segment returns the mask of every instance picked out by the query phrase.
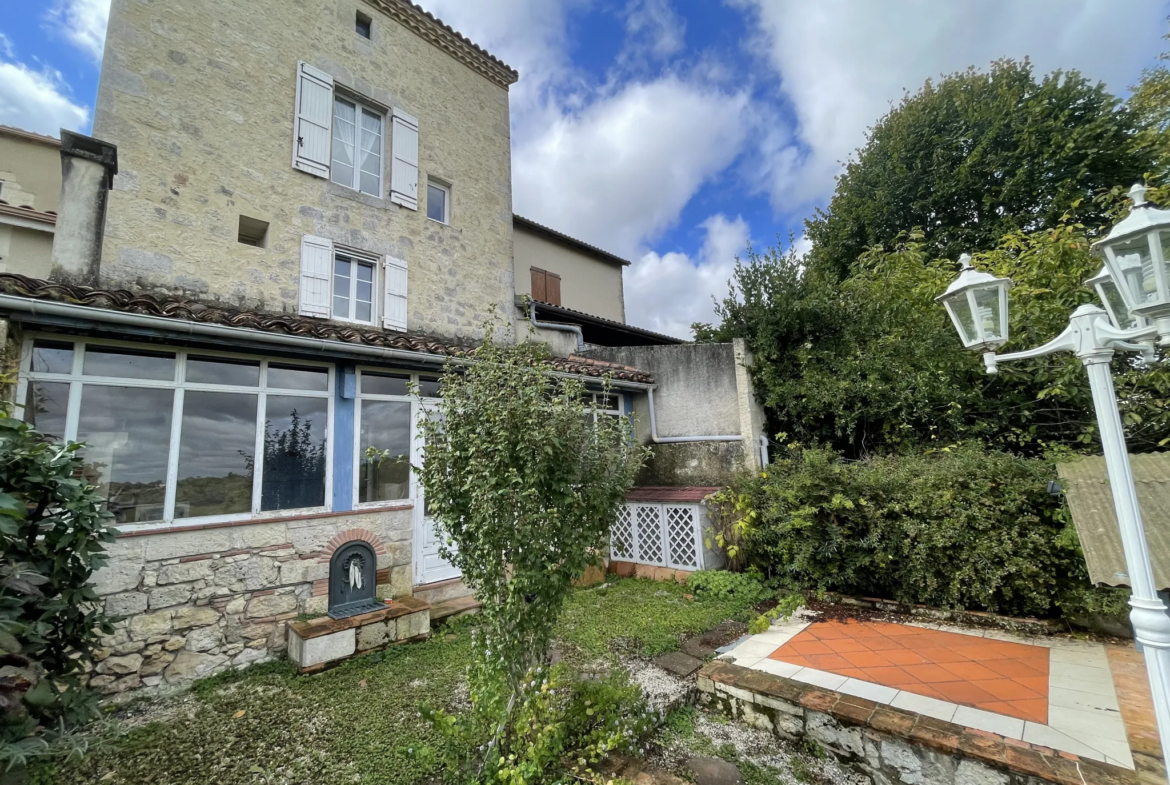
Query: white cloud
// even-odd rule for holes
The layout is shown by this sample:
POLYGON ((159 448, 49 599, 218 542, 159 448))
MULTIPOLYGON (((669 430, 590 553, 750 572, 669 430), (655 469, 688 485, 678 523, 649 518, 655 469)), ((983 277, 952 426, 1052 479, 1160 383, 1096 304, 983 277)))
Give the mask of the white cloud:
POLYGON ((686 23, 675 13, 668 0, 630 0, 627 6, 625 23, 627 39, 621 58, 627 62, 649 56, 659 59, 667 58, 681 51, 685 42, 686 23))
POLYGON ((631 84, 577 111, 548 110, 541 131, 515 146, 513 171, 516 211, 624 256, 636 255, 648 242, 670 227, 699 188, 731 164, 743 146, 748 98, 667 76, 652 82, 631 84))
POLYGON ((0 123, 56 137, 62 127, 73 130, 84 130, 89 124, 89 109, 73 102, 60 73, 51 69, 35 71, 23 64, 0 61, 0 123))
POLYGON ((1029 0, 968 0, 962 3, 931 0, 892 0, 882 3, 859 0, 733 0, 750 11, 759 34, 757 46, 780 79, 780 90, 795 110, 797 146, 785 143, 763 151, 765 187, 778 209, 791 210, 829 197, 842 161, 864 142, 864 132, 908 90, 916 91, 926 79, 974 66, 982 67, 1001 57, 1032 58, 1037 73, 1078 68, 1091 79, 1104 81, 1113 92, 1122 92, 1160 49, 1166 9, 1162 0, 1029 0))
POLYGON ((691 337, 690 324, 697 322, 716 322, 712 297, 724 297, 737 257, 743 257, 750 237, 749 226, 741 216, 730 221, 724 214, 715 214, 700 225, 706 232, 706 238, 696 260, 677 252, 662 254, 647 252, 625 271, 625 292, 627 321, 637 326, 682 338, 691 337))
POLYGON ((0 32, 0 57, 2 57, 10 60, 14 58, 14 49, 11 41, 7 36, 0 32))
POLYGON ((79 49, 87 54, 96 62, 100 63, 103 53, 110 8, 110 0, 58 0, 46 16, 46 26, 51 30, 58 32, 79 49))

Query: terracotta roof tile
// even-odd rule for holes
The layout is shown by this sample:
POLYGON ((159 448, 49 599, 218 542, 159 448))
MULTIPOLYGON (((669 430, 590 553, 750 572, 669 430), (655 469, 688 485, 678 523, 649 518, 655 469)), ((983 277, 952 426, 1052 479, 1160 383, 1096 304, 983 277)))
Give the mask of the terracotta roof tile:
POLYGON ((671 487, 658 486, 635 487, 627 492, 625 500, 636 502, 642 501, 651 502, 688 502, 695 503, 703 501, 709 496, 721 490, 723 487, 701 486, 671 487))
MULTIPOLYGON (((207 304, 196 301, 137 293, 122 289, 106 290, 35 279, 12 273, 0 273, 0 293, 33 299, 54 301, 102 309, 290 335, 454 357, 468 356, 475 349, 475 344, 458 342, 415 333, 402 333, 335 322, 293 314, 246 311, 219 304, 207 304)), ((554 371, 647 384, 653 384, 652 376, 639 369, 595 359, 574 355, 567 358, 551 357, 546 362, 554 371)))

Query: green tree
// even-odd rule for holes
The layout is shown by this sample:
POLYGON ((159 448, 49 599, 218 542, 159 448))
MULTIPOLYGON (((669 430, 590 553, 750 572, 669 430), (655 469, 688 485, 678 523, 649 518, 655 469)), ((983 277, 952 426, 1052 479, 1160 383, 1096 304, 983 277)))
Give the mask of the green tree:
POLYGON ((1141 133, 1140 108, 1126 108, 1100 84, 1094 85, 1076 72, 1055 72, 1036 80, 1030 63, 1005 60, 994 63, 986 73, 971 69, 926 83, 917 94, 908 95, 870 130, 867 141, 839 178, 831 204, 805 224, 813 248, 808 262, 844 279, 868 246, 892 246, 902 232, 920 227, 925 255, 954 259, 961 253, 993 249, 1008 233, 1054 228, 1073 205, 1082 202, 1081 219, 1091 226, 1101 223, 1103 216, 1089 201, 1099 191, 1140 180, 1156 160, 1148 136, 1141 133))
MULTIPOLYGON (((1159 65, 1144 70, 1138 85, 1134 86, 1127 105, 1141 125, 1147 140, 1157 156, 1156 173, 1159 179, 1165 181, 1170 173, 1170 69, 1165 64, 1170 61, 1170 52, 1164 52, 1159 56, 1159 65)), ((1170 34, 1163 38, 1170 40, 1170 34)))
POLYGON ((534 741, 530 731, 557 723, 547 715, 548 683, 533 671, 546 657, 555 623, 574 580, 599 559, 618 508, 644 460, 646 450, 633 441, 628 420, 603 415, 578 379, 554 379, 548 372, 546 347, 533 343, 499 347, 487 341, 476 350, 466 369, 447 369, 437 413, 420 424, 427 448, 419 473, 429 512, 447 543, 440 553, 457 567, 482 604, 474 647, 475 661, 471 677, 473 712, 464 720, 433 713, 437 726, 473 736, 486 728, 490 739, 481 762, 484 777, 512 782, 540 782, 540 771, 572 748, 558 729, 552 749, 534 741), (533 711, 545 718, 531 727, 533 711))

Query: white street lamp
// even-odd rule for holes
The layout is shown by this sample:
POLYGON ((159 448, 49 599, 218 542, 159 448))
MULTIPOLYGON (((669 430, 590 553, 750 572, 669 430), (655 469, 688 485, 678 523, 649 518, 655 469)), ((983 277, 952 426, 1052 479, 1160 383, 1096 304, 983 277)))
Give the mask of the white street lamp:
POLYGON ((1158 596, 1110 368, 1114 352, 1140 352, 1151 362, 1155 337, 1163 347, 1170 345, 1170 211, 1154 208, 1145 201, 1145 188, 1137 184, 1129 191, 1134 203, 1130 214, 1092 248, 1105 256, 1107 269, 1117 294, 1112 296, 1100 274, 1091 279, 1110 312, 1094 305, 1082 305, 1072 314, 1069 325, 1061 334, 1043 346, 997 357, 994 350, 1007 341, 1007 291, 1010 281, 972 270, 969 257, 964 256, 960 278, 940 297, 967 347, 982 352, 988 373, 996 373, 998 362, 1035 358, 1061 352, 1072 352, 1087 369, 1132 590, 1130 617, 1135 635, 1144 650, 1162 748, 1170 751, 1170 614, 1158 596), (1000 301, 998 333, 978 333, 970 328, 991 322, 979 308, 1000 301), (1137 324, 1128 330, 1121 325, 1137 324))

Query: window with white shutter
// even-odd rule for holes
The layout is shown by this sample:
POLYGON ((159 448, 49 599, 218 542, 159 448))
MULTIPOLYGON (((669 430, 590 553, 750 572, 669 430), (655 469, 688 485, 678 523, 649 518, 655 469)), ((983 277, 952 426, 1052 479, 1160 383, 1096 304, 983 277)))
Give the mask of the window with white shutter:
POLYGON ((331 132, 333 112, 333 80, 330 75, 304 62, 299 62, 297 72, 296 107, 293 146, 293 167, 301 171, 324 178, 329 177, 331 153, 331 132))
POLYGON ((400 331, 407 331, 407 290, 408 274, 406 261, 387 256, 384 265, 384 285, 383 324, 384 328, 400 331))
POLYGON ((329 318, 331 314, 331 270, 333 262, 333 244, 329 239, 303 234, 301 244, 301 261, 299 314, 322 318, 329 318))
POLYGON ((419 127, 417 119, 395 108, 393 113, 392 134, 391 201, 413 210, 418 209, 418 147, 419 127))

